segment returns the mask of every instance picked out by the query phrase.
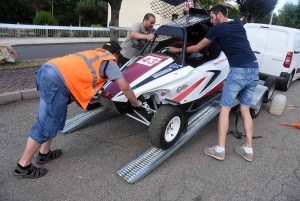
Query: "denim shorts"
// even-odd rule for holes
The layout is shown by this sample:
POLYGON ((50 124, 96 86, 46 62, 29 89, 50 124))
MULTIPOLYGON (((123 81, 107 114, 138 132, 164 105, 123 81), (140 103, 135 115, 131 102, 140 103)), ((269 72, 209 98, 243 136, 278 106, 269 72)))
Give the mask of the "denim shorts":
POLYGON ((32 127, 29 135, 32 139, 41 144, 56 136, 59 130, 62 130, 65 124, 67 112, 67 106, 69 99, 69 94, 67 89, 63 81, 58 74, 54 71, 52 67, 47 65, 43 65, 38 69, 36 76, 36 83, 40 98, 40 102, 37 121, 32 127))
POLYGON ((231 67, 229 73, 225 82, 222 94, 221 102, 221 106, 227 107, 228 108, 232 108, 235 100, 239 93, 239 97, 240 103, 241 105, 249 107, 251 105, 254 92, 259 80, 258 69, 254 68, 239 68, 231 67))

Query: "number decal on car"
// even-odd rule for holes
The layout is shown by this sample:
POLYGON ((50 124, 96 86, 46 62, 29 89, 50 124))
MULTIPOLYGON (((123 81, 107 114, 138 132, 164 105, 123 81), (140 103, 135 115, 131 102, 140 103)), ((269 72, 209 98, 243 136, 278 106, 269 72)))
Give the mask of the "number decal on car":
POLYGON ((152 66, 157 63, 161 61, 163 59, 151 56, 147 56, 147 57, 141 59, 136 63, 142 64, 148 66, 152 66))

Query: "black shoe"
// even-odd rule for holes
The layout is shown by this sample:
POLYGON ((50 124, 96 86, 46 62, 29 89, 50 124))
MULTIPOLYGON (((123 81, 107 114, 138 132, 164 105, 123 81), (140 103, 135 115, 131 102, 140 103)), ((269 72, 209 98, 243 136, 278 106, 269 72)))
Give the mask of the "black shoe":
POLYGON ((37 163, 40 164, 44 164, 50 160, 53 160, 59 158, 62 154, 62 150, 60 149, 56 149, 58 150, 51 151, 51 149, 47 155, 43 155, 39 154, 36 160, 37 163))
POLYGON ((38 168, 36 167, 32 164, 30 164, 28 168, 24 170, 22 169, 17 165, 17 166, 13 173, 15 177, 29 178, 33 179, 41 177, 47 174, 47 172, 48 172, 46 168, 38 168))

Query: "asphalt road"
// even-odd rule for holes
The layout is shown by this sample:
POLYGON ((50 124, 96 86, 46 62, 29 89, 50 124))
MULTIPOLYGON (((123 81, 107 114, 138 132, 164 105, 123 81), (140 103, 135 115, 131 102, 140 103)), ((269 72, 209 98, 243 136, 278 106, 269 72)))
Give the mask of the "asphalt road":
MULTIPOLYGON (((12 172, 23 152, 29 131, 36 118, 38 109, 38 100, 34 99, 0 106, 0 201, 11 201, 70 200, 74 201, 87 200, 91 201, 95 200, 156 201, 285 201, 300 201, 300 130, 294 127, 286 127, 279 124, 279 122, 295 122, 300 121, 300 81, 294 81, 288 92, 274 91, 287 96, 287 103, 299 106, 294 110, 285 110, 282 116, 274 116, 268 113, 271 103, 264 104, 259 115, 254 121, 254 133, 263 137, 253 142, 255 156, 253 162, 248 162, 234 152, 234 147, 242 145, 244 141, 235 138, 231 135, 227 135, 226 156, 224 161, 219 161, 204 154, 202 149, 206 146, 214 146, 217 142, 217 117, 212 120, 187 142, 167 159, 144 178, 135 184, 130 184, 117 175, 116 171, 124 165, 150 147, 148 136, 148 127, 128 117, 109 111, 98 119, 70 134, 59 134, 53 141, 52 149, 62 148, 64 155, 60 158, 44 165, 49 171, 46 176, 35 180, 14 178, 12 172)), ((70 104, 68 112, 68 118, 74 116, 82 111, 76 104, 70 104)), ((231 112, 230 130, 234 130, 234 112, 231 112)), ((242 122, 238 121, 239 130, 242 130, 242 122)))
POLYGON ((73 44, 75 43, 67 44, 51 44, 33 45, 29 45, 15 46, 13 47, 16 52, 18 56, 18 60, 22 61, 23 60, 28 60, 44 58, 52 58, 62 56, 73 53, 81 51, 94 49, 97 48, 102 47, 104 43, 98 42, 100 43, 81 43, 73 44))

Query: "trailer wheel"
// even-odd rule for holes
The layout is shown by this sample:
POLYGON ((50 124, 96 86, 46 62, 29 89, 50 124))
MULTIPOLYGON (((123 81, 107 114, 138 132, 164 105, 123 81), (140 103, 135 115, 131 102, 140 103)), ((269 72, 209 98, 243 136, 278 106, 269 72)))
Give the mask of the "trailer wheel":
POLYGON ((164 105, 159 108, 159 109, 154 115, 150 124, 149 133, 150 137, 150 141, 152 144, 154 146, 161 149, 167 149, 173 145, 178 139, 181 133, 183 128, 184 118, 184 114, 183 110, 179 107, 174 106, 170 105, 164 105))
POLYGON ((276 77, 272 76, 269 76, 266 80, 264 84, 264 87, 265 85, 268 89, 268 90, 264 95, 263 99, 263 103, 268 103, 272 97, 276 87, 276 77))
POLYGON ((255 118, 259 115, 260 110, 261 112, 261 107, 263 102, 263 98, 261 98, 258 103, 257 108, 255 109, 250 108, 250 114, 253 120, 255 118))

